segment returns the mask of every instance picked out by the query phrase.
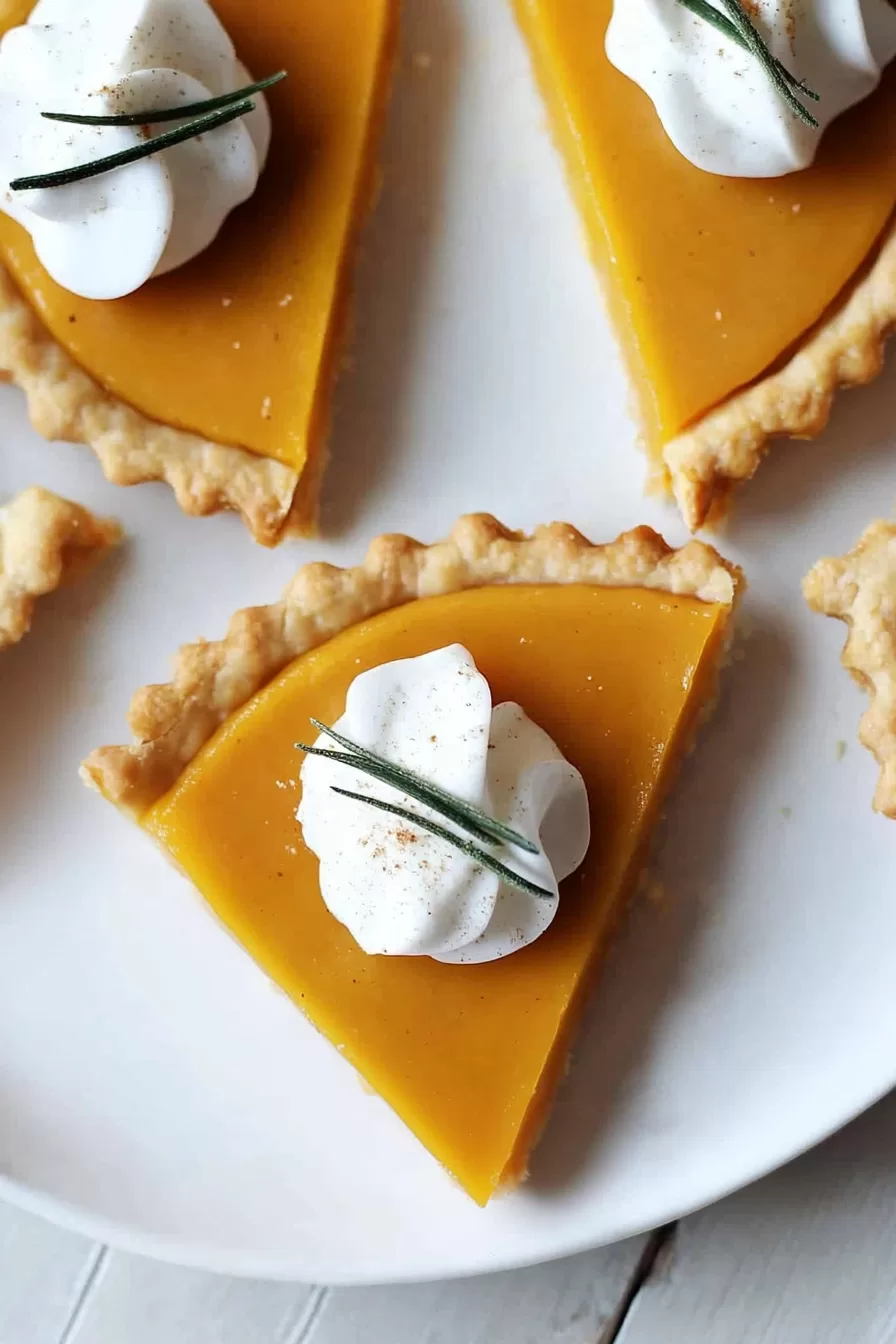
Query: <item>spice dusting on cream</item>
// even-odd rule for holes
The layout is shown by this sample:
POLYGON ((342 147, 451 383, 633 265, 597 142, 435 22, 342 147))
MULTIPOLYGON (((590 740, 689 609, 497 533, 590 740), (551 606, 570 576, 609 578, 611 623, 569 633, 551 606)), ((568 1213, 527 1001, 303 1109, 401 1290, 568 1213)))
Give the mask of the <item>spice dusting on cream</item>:
MULTIPOLYGON (((345 714, 334 727, 337 732, 490 814, 534 843, 537 853, 496 846, 502 863, 550 894, 540 897, 507 885, 450 844, 414 824, 333 792, 333 786, 394 804, 444 825, 444 818, 411 797, 353 767, 309 754, 302 768, 302 800, 297 813, 307 846, 320 858, 320 886, 325 904, 368 954, 427 955, 443 962, 474 963, 500 959, 536 940, 550 926, 559 905, 559 883, 583 862, 590 839, 588 799, 582 778, 546 734, 513 702, 493 707, 490 689, 466 648, 456 644, 415 658, 388 663, 359 674, 348 690, 345 714)), ((329 748, 334 744, 322 736, 315 745, 329 748)))
POLYGON ((11 29, 0 43, 0 208, 30 232, 40 262, 61 287, 88 299, 113 299, 131 293, 151 278, 185 264, 211 244, 229 213, 254 192, 270 143, 270 120, 263 94, 253 95, 254 112, 160 153, 93 178, 62 186, 14 192, 7 187, 15 178, 55 172, 132 148, 154 131, 151 126, 82 126, 46 120, 41 112, 110 116, 185 106, 243 88, 252 80, 207 0, 180 0, 176 6, 161 0, 38 0, 27 24, 11 29))
MULTIPOLYGON (((793 115, 754 56, 676 0, 616 0, 605 44, 610 61, 650 96, 666 132, 680 153, 698 168, 720 175, 756 178, 782 176, 806 167, 813 161, 824 129, 847 108, 863 100, 877 88, 884 67, 896 56, 896 12, 886 0, 758 0, 744 6, 771 53, 820 97, 807 105, 820 125, 813 129, 793 115)), ((719 13, 729 12, 716 0, 709 1, 719 13)))

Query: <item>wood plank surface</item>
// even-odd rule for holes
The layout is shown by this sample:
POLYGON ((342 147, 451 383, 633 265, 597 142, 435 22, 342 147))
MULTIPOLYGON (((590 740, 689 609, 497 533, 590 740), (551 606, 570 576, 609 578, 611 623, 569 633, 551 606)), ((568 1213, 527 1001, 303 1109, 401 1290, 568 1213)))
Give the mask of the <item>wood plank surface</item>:
POLYGON ((62 1339, 83 1297, 89 1290, 102 1256, 101 1248, 81 1237, 61 1231, 39 1219, 27 1215, 0 1201, 0 1344, 53 1344, 62 1339))
POLYGON ((891 1344, 896 1338, 896 1093, 836 1137, 779 1172, 714 1207, 680 1223, 631 1307, 618 1344, 891 1344))
POLYGON ((645 1237, 548 1265, 471 1280, 393 1288, 338 1289, 239 1280, 168 1266, 106 1249, 0 1204, 0 1344, 554 1344, 594 1344, 613 1328, 648 1241, 645 1237))
POLYGON ((336 1290, 327 1295, 307 1344, 596 1344, 612 1324, 638 1264, 646 1239, 638 1238, 613 1247, 547 1265, 472 1280, 397 1288, 336 1290))
MULTIPOLYGON (((322 1291, 308 1286, 241 1280, 159 1264, 127 1254, 110 1252, 80 1309, 77 1320, 58 1344, 302 1344, 322 1291)), ((14 1344, 48 1344, 47 1339, 21 1340, 14 1344)))

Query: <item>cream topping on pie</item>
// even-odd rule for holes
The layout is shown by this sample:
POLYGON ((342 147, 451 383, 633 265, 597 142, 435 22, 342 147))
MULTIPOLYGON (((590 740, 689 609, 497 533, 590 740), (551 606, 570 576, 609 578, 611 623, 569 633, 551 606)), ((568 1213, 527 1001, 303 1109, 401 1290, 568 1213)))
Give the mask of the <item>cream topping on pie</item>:
POLYGON ((458 964, 497 960, 533 943, 552 923, 560 901, 559 884, 583 863, 590 843, 589 803, 584 781, 551 739, 515 702, 493 703, 491 689, 468 650, 455 643, 415 657, 389 661, 362 672, 348 688, 343 715, 317 738, 301 769, 301 800, 297 813, 305 844, 320 859, 319 880, 323 901, 367 953, 377 955, 423 955, 458 964), (510 839, 476 835, 424 794, 407 792, 398 781, 371 774, 360 752, 346 751, 343 739, 395 765, 514 832, 528 843, 529 850, 510 839), (470 852, 470 844, 541 890, 513 884, 470 852), (405 816, 379 810, 378 803, 401 809, 405 816), (442 832, 466 842, 464 850, 442 832))
POLYGON ((140 147, 148 135, 171 129, 171 123, 154 123, 149 115, 141 125, 85 125, 45 118, 44 111, 104 118, 146 113, 200 103, 247 86, 252 78, 237 60, 232 42, 207 0, 181 0, 175 8, 161 0, 124 0, 86 6, 78 0, 39 0, 25 23, 9 30, 0 43, 0 207, 29 231, 41 264, 62 287, 89 299, 110 300, 128 295, 150 279, 190 261, 213 242, 229 212, 254 192, 270 141, 270 120, 264 95, 256 93, 251 114, 113 171, 68 184, 25 190, 10 189, 12 179, 60 172, 140 147))
MULTIPOLYGON (((752 52, 734 42, 706 19, 688 11, 678 0, 615 0, 606 43, 609 59, 651 97, 664 128, 680 153, 702 171, 725 176, 771 178, 799 171, 812 163, 825 128, 840 114, 872 93, 879 83, 883 68, 896 54, 896 14, 886 0, 814 0, 810 9, 787 0, 769 0, 761 7, 761 35, 772 55, 793 71, 807 88, 820 92, 817 102, 797 87, 794 93, 818 124, 814 127, 795 116, 752 52)), ((727 12, 714 5, 724 19, 727 12)))

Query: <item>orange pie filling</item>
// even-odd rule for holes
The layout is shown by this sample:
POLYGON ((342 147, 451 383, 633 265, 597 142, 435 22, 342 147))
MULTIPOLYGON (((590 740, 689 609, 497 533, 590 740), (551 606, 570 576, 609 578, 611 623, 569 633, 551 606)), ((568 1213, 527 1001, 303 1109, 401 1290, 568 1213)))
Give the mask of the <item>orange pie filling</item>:
POLYGON ((529 44, 594 257, 603 276, 614 321, 638 395, 645 439, 659 467, 661 447, 717 404, 773 368, 822 317, 874 251, 896 204, 896 71, 890 70, 878 92, 833 124, 812 167, 775 180, 727 178, 699 170, 682 157, 670 142, 647 94, 610 64, 603 47, 613 0, 513 0, 529 44))
POLYGON ((218 730, 165 797, 144 812, 141 825, 158 840, 254 959, 343 1054, 479 1204, 521 1178, 552 1101, 594 972, 635 877, 669 780, 713 691, 731 607, 656 591, 582 586, 489 587, 413 602, 350 628, 297 660, 218 730), (466 646, 490 684, 494 701, 517 700, 583 774, 590 800, 593 839, 585 864, 562 887, 559 913, 547 933, 522 951, 484 965, 446 965, 424 957, 368 956, 326 908, 319 891, 317 858, 304 846, 296 814, 302 760, 294 745, 312 717, 333 724, 343 712, 347 688, 359 673, 385 662, 417 655, 457 641, 466 646))
MULTIPOLYGON (((352 250, 374 186, 375 134, 383 117, 397 29, 398 0, 211 0, 241 59, 257 79, 285 67, 290 76, 268 94, 274 129, 270 157, 253 198, 230 217, 213 245, 189 264, 112 303, 80 299, 57 285, 38 262, 27 232, 0 213, 0 256, 55 339, 106 389, 156 421, 281 461, 307 477, 296 504, 300 522, 313 523, 329 397, 345 315, 352 250)), ((33 0, 0 2, 0 34, 28 19, 33 0)))

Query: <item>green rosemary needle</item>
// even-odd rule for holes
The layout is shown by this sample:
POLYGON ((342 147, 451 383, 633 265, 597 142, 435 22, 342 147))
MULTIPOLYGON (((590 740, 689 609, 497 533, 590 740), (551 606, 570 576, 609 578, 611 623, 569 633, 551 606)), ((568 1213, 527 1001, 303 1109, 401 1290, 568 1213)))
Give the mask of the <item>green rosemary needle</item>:
POLYGON ((695 16, 709 23, 728 38, 743 48, 747 49, 746 41, 732 22, 721 13, 707 0, 677 0, 681 5, 695 16))
POLYGON ((361 802, 381 811, 395 816, 428 832, 452 846, 481 866, 498 876, 503 883, 537 897, 545 899, 554 899, 554 893, 533 883, 502 863, 480 847, 442 826, 401 807, 367 795, 357 793, 330 785, 334 793, 361 802))
POLYGON ((540 853, 537 845, 507 825, 491 817, 481 809, 463 800, 407 769, 357 744, 313 717, 310 721, 319 732, 328 736, 350 753, 348 757, 300 743, 296 743, 297 749, 338 761, 389 784, 423 803, 480 839, 488 842, 512 845, 534 855, 540 853))
POLYGON ((538 853, 537 846, 482 813, 484 820, 480 822, 478 809, 468 808, 466 804, 441 790, 434 791, 430 785, 403 768, 396 769, 390 764, 380 765, 348 752, 335 752, 298 743, 297 747, 309 754, 321 757, 355 769, 391 786, 428 806, 482 842, 515 844, 530 853, 538 853))
POLYGON ((817 128, 818 123, 816 119, 795 96, 790 85, 781 73, 768 47, 749 17, 740 0, 721 0, 735 26, 739 27, 749 49, 759 62, 781 96, 796 116, 810 127, 817 128))
POLYGON ((9 183, 9 190, 18 191, 57 187, 92 178, 143 159, 220 127, 254 110, 255 104, 250 101, 245 101, 219 111, 195 118, 177 128, 146 140, 130 148, 90 162, 46 174, 17 178, 9 183))
POLYGON ((754 56, 763 68, 779 95, 797 118, 812 128, 818 128, 818 121, 796 97, 794 90, 817 102, 820 96, 794 75, 773 55, 739 0, 720 0, 730 17, 722 13, 708 0, 677 0, 681 5, 697 17, 711 24, 719 31, 754 56))
POLYGON ((271 87, 287 77, 287 70, 281 70, 273 75, 237 90, 201 101, 165 109, 102 116, 96 115, 44 112, 40 115, 48 120, 70 124, 93 126, 139 126, 189 118, 231 106, 271 87))

